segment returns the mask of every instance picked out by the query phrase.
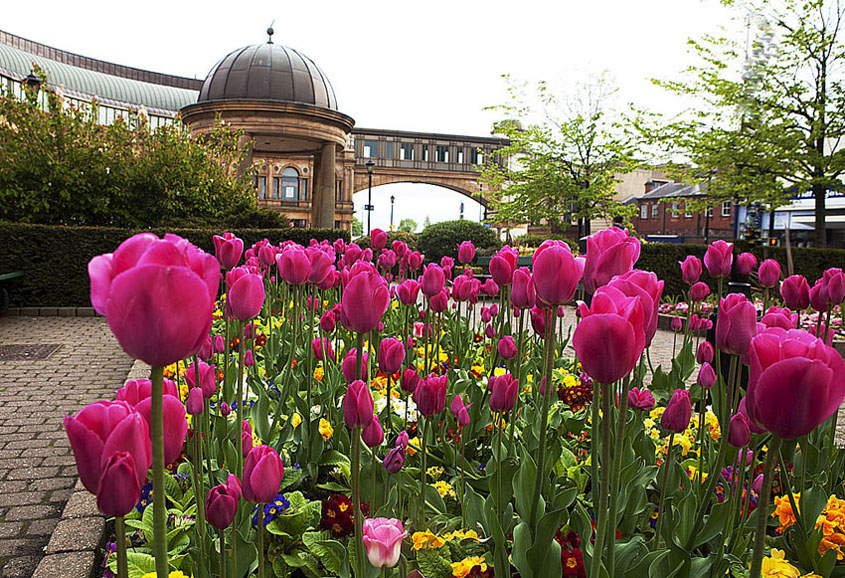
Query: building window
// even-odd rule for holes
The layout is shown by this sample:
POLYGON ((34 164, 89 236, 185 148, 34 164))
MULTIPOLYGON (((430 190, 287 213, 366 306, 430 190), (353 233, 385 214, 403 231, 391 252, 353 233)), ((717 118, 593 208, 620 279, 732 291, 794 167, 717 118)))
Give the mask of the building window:
POLYGON ((365 140, 363 148, 363 156, 366 158, 376 158, 378 155, 378 142, 376 141, 365 140))
POLYGON ((283 169, 281 178, 274 179, 274 186, 276 182, 279 184, 279 190, 274 192, 274 198, 279 198, 285 201, 294 201, 299 199, 299 173, 294 167, 287 167, 283 169))
POLYGON ((422 161, 427 162, 429 159, 429 146, 427 145, 423 145, 422 148, 422 161))
POLYGON ((449 149, 448 145, 437 145, 435 151, 435 162, 449 163, 449 149))
POLYGON ((479 165, 483 164, 483 152, 479 149, 473 149, 470 156, 470 162, 473 164, 479 165))
POLYGON ((732 202, 730 201, 726 201, 722 203, 721 216, 724 217, 730 217, 731 213, 731 208, 732 202))
POLYGON ((385 158, 387 159, 391 159, 393 158, 392 145, 394 143, 387 141, 389 142, 385 142, 385 158))
POLYGON ((673 202, 672 205, 672 219, 676 219, 678 216, 679 209, 679 205, 677 202, 673 202))
POLYGON ((414 147, 413 143, 401 143, 399 152, 400 156, 400 160, 414 160, 415 156, 414 151, 414 147))
POLYGON ((461 164, 465 163, 464 162, 464 152, 463 147, 457 147, 456 154, 456 163, 461 164))
POLYGON ((642 204, 640 208, 640 218, 644 220, 648 219, 648 204, 642 204))
POLYGON ((266 186, 267 182, 266 180, 266 176, 257 176, 257 174, 254 178, 254 187, 258 193, 258 198, 262 200, 266 198, 266 186))
POLYGON ((692 211, 689 210, 689 206, 685 203, 685 212, 684 217, 689 219, 693 217, 693 215, 692 211))
POLYGON ((658 218, 659 214, 659 203, 656 203, 651 206, 651 217, 654 218, 658 218))
POLYGON ((308 200, 308 178, 299 178, 299 200, 308 200))
POLYGON ((713 209, 712 207, 708 207, 706 211, 706 217, 711 218, 713 217, 713 209))

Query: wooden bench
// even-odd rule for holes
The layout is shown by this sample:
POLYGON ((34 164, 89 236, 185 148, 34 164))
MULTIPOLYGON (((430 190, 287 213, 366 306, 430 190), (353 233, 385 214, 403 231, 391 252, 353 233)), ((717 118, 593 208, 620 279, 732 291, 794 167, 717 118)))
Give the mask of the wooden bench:
POLYGON ((0 274, 0 316, 4 315, 8 309, 9 305, 9 297, 8 292, 5 287, 1 286, 7 281, 24 276, 24 271, 16 271, 10 273, 0 274))

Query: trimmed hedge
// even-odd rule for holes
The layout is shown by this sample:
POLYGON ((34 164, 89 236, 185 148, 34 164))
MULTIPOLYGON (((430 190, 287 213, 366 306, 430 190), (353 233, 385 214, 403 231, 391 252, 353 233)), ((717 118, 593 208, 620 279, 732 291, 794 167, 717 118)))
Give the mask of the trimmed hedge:
MULTIPOLYGON (((0 252, 0 274, 23 270, 25 275, 7 283, 11 304, 17 306, 90 306, 90 292, 87 264, 94 256, 114 251, 126 238, 143 231, 123 228, 106 228, 68 227, 11 223, 0 223, 0 237, 3 241, 3 248, 0 252)), ((306 246, 312 238, 332 241, 339 237, 349 241, 348 232, 329 229, 308 229, 284 228, 280 229, 226 229, 242 239, 246 248, 265 238, 276 244, 289 239, 306 246)), ((212 235, 224 233, 224 229, 183 229, 171 228, 149 230, 159 236, 168 233, 174 233, 187 239, 207 252, 214 254, 212 235)))
MULTIPOLYGON (((682 281, 679 263, 688 255, 692 254, 703 260, 707 246, 699 244, 678 244, 644 243, 641 248, 641 255, 637 264, 638 268, 654 272, 665 281, 664 295, 681 296, 687 285, 682 281)), ((811 286, 829 267, 845 267, 845 251, 836 249, 802 248, 791 248, 795 274, 806 276, 811 286)), ((752 252, 760 262, 767 258, 775 259, 780 263, 784 276, 788 276, 787 267, 786 251, 785 247, 752 246, 740 240, 734 247, 734 262, 741 252, 752 252)), ((717 286, 715 280, 709 276, 705 267, 701 280, 708 283, 713 291, 717 286)))
POLYGON ((418 236, 418 250, 424 254, 426 261, 439 262, 443 256, 449 256, 457 261, 458 243, 465 241, 472 241, 479 253, 483 254, 487 251, 500 248, 501 244, 495 233, 492 229, 471 221, 460 220, 440 222, 429 226, 418 236))
MULTIPOLYGON (((389 231, 387 234, 387 239, 386 248, 390 249, 393 241, 397 239, 406 243, 411 251, 417 250, 417 247, 419 235, 403 231, 389 231)), ((371 241, 370 236, 363 236, 354 241, 361 249, 365 249, 371 247, 371 241)))

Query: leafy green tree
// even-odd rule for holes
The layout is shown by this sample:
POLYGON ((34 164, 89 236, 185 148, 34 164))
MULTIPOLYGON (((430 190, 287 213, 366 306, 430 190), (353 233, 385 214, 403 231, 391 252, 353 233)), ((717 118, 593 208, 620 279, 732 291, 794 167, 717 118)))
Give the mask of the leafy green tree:
POLYGON ((257 208, 249 175, 238 175, 231 169, 243 160, 244 149, 238 142, 238 133, 222 125, 203 138, 192 138, 179 122, 152 130, 137 114, 127 118, 120 117, 107 127, 97 122, 97 104, 80 108, 65 105, 58 93, 48 92, 46 108, 36 106, 32 95, 22 101, 5 91, 0 97, 0 178, 0 220, 45 224, 138 227, 246 224, 269 226, 287 226, 281 214, 257 208))
POLYGON ((626 213, 632 209, 614 201, 617 176, 634 166, 637 145, 635 134, 626 131, 610 103, 615 90, 603 75, 577 87, 573 94, 557 96, 545 82, 538 83, 533 99, 526 96, 528 84, 515 82, 505 75, 511 102, 489 108, 503 114, 507 120, 496 124, 494 131, 510 139, 510 145, 496 152, 496 157, 485 164, 480 179, 488 184, 485 188, 485 197, 490 199, 495 222, 547 224, 554 230, 564 229, 574 221, 579 223, 579 234, 590 234, 590 220, 626 213))
POLYGON ((352 228, 352 237, 358 237, 363 235, 363 226, 361 222, 357 217, 353 217, 352 228))
POLYGON ((845 136, 845 89, 842 70, 845 63, 845 49, 841 36, 845 7, 836 2, 821 0, 786 0, 777 4, 757 1, 739 6, 748 28, 740 36, 708 36, 690 44, 699 61, 689 68, 688 79, 658 82, 693 104, 691 113, 669 123, 665 132, 666 142, 678 153, 685 153, 693 163, 688 173, 711 176, 711 200, 714 204, 729 198, 743 204, 764 203, 771 209, 789 202, 785 192, 801 194, 810 191, 815 201, 815 243, 822 247, 827 241, 825 226, 825 196, 830 188, 840 188, 845 162, 843 143, 845 136), (753 40, 746 49, 747 37, 753 40))
POLYGON ((423 231, 427 228, 432 224, 429 216, 427 214, 424 220, 422 227, 423 231))
POLYGON ((405 218, 400 221, 398 226, 398 230, 403 231, 410 233, 414 233, 418 225, 416 221, 410 218, 405 218))

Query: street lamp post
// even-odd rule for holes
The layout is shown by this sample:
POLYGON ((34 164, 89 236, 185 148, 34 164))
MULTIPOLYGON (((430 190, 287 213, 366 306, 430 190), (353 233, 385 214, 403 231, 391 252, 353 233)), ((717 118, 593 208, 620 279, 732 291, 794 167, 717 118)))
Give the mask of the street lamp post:
POLYGON ((395 196, 391 194, 390 199, 390 204, 391 202, 390 209, 390 230, 392 231, 394 227, 393 228, 394 210, 394 206, 395 196))
POLYGON ((370 235, 371 231, 371 211, 373 210, 372 199, 372 177, 375 164, 372 160, 368 160, 366 164, 368 175, 368 202, 364 209, 367 211, 368 228, 367 226, 367 234, 370 235))

